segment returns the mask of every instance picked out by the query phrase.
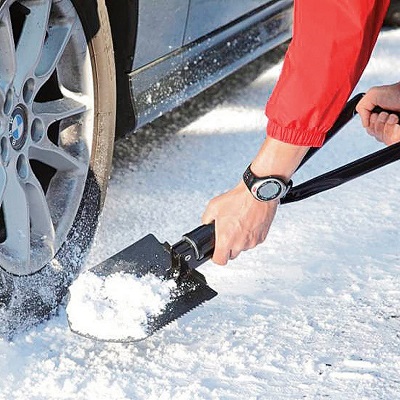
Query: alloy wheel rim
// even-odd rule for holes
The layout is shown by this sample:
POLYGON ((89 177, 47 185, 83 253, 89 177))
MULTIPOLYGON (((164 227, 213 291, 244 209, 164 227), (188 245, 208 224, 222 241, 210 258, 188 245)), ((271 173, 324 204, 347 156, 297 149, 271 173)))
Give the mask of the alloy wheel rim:
POLYGON ((93 92, 92 67, 84 31, 76 11, 69 0, 54 1, 48 0, 5 1, 0 10, 0 116, 0 266, 9 273, 20 275, 30 274, 38 271, 52 259, 66 239, 74 220, 81 201, 89 165, 92 141, 94 97, 93 92))

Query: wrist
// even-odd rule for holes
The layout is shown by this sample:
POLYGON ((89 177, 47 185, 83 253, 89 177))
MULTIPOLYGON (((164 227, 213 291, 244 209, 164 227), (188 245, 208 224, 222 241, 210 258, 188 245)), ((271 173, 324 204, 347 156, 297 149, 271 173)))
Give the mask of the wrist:
POLYGON ((254 175, 262 177, 271 175, 278 176, 287 181, 288 182, 307 152, 310 147, 303 146, 299 146, 279 141, 273 138, 267 137, 257 155, 251 165, 251 169, 254 175))

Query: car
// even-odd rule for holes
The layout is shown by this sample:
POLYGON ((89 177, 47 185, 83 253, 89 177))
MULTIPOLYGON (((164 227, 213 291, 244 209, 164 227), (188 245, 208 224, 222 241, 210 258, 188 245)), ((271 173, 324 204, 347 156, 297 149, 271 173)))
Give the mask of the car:
POLYGON ((105 196, 112 161, 113 145, 116 138, 134 131, 180 104, 262 54, 288 40, 292 32, 292 0, 246 0, 228 2, 224 0, 171 0, 167 1, 147 0, 1 0, 0 5, 0 229, 0 293, 1 333, 8 334, 28 327, 52 313, 65 295, 70 284, 79 272, 94 236, 105 196))

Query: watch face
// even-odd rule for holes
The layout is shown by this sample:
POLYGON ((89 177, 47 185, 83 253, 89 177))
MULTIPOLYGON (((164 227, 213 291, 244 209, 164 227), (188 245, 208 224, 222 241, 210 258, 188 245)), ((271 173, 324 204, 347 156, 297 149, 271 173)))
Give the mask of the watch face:
POLYGON ((278 197, 281 193, 283 189, 281 184, 277 181, 273 180, 268 180, 270 181, 265 182, 258 188, 257 193, 258 197, 262 200, 265 201, 272 200, 278 197))

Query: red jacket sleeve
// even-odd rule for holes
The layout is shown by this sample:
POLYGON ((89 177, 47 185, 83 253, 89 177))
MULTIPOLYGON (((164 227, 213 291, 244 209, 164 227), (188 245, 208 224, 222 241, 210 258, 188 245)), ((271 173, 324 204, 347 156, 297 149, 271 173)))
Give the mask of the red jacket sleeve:
POLYGON ((275 139, 294 144, 308 146, 321 146, 324 140, 325 134, 333 124, 356 85, 369 59, 384 19, 390 0, 294 0, 294 14, 293 37, 285 57, 281 74, 277 84, 267 104, 266 111, 268 118, 267 134, 275 139))

